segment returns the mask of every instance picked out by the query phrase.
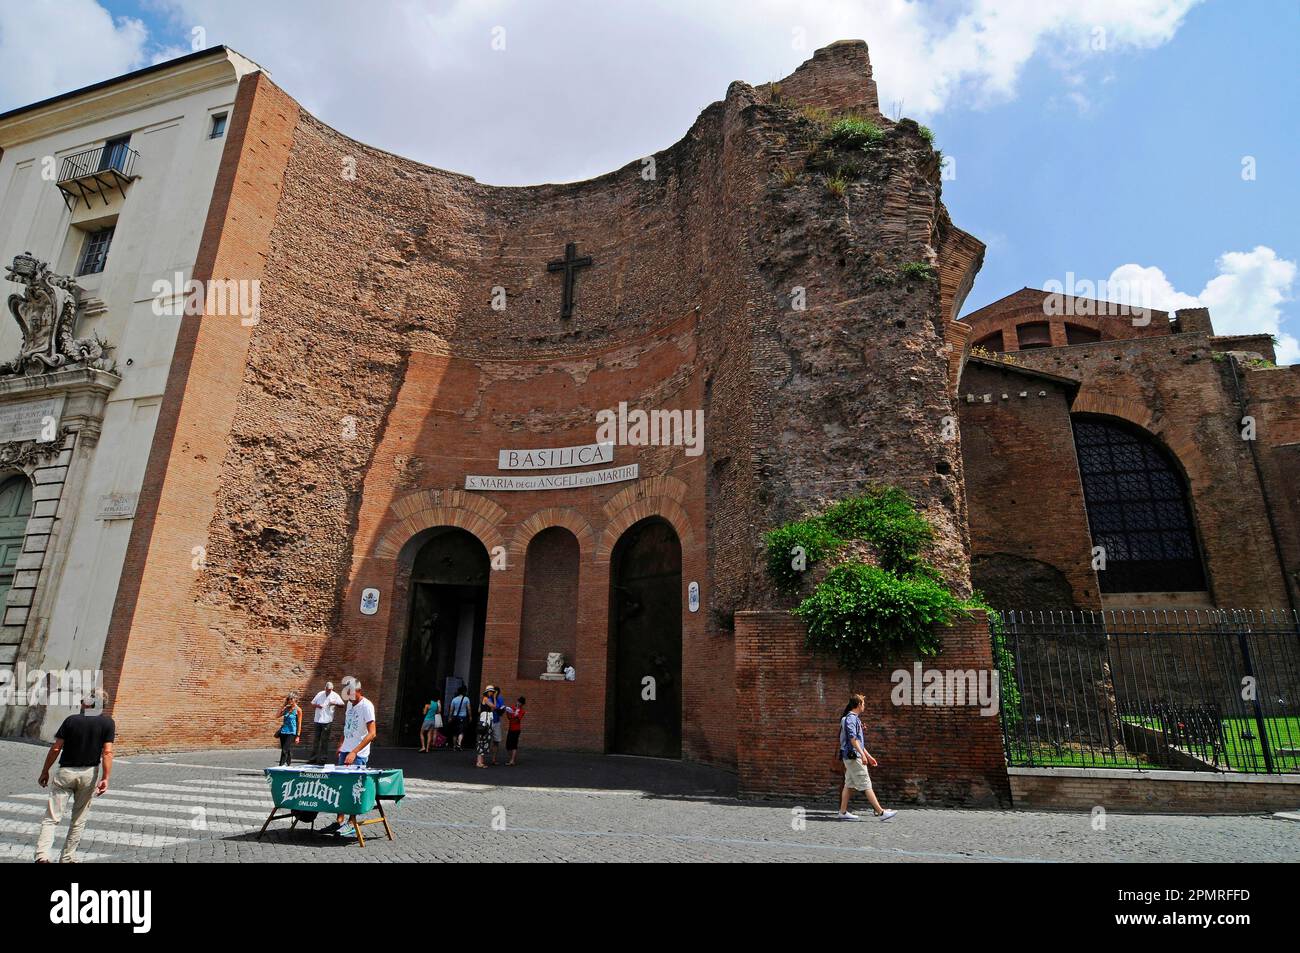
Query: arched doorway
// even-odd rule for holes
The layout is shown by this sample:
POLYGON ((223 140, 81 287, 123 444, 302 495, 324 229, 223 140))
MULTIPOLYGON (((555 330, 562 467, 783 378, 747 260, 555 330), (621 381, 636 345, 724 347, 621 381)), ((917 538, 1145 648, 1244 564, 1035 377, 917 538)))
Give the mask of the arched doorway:
POLYGON ((473 534, 453 526, 434 529, 415 554, 411 570, 409 625, 402 658, 395 734, 399 745, 417 745, 423 707, 437 691, 445 707, 460 685, 468 687, 472 702, 477 699, 481 675, 490 565, 487 549, 473 534))
POLYGON ((4 615, 4 604, 15 577, 17 560, 22 550, 27 524, 32 511, 32 483, 25 475, 13 475, 0 481, 0 616, 4 615))
POLYGON ((611 752, 670 758, 681 757, 682 661, 681 547, 677 534, 667 521, 654 516, 632 525, 616 543, 611 558, 608 719, 611 752))

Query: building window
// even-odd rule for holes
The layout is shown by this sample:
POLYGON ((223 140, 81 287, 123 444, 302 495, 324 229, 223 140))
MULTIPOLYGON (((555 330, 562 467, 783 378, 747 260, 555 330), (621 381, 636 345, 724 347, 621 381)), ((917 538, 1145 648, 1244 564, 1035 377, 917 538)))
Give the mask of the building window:
POLYGON ((127 160, 130 153, 129 145, 130 137, 126 136, 107 140, 102 150, 99 166, 99 172, 111 169, 121 172, 125 172, 127 165, 127 160))
POLYGON ((1073 324, 1067 323, 1065 327, 1067 342, 1069 346, 1096 343, 1101 340, 1100 331, 1073 324))
POLYGON ((1100 589, 1104 593, 1205 591, 1206 584, 1185 481, 1171 457, 1146 433, 1115 421, 1098 418, 1077 418, 1072 421, 1086 507, 1094 547, 1104 547, 1106 568, 1098 573, 1100 589))
POLYGON ((1047 322, 1036 322, 1017 326, 1018 348, 1022 350, 1052 346, 1050 326, 1047 322))
POLYGON ((78 276, 101 273, 104 269, 115 228, 110 226, 89 233, 86 238, 76 270, 78 276))
POLYGON ((228 113, 220 113, 212 117, 209 138, 213 139, 222 137, 226 129, 228 113))

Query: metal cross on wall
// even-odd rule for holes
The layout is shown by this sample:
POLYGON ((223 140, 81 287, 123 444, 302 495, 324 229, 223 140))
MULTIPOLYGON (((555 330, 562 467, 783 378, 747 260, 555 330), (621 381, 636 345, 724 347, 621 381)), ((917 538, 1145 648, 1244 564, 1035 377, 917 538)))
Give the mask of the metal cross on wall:
POLYGON ((562 303, 562 318, 567 319, 571 317, 575 303, 574 289, 577 268, 593 265, 593 259, 589 256, 577 256, 575 242, 566 243, 564 258, 548 262, 547 267, 548 272, 564 271, 562 303))

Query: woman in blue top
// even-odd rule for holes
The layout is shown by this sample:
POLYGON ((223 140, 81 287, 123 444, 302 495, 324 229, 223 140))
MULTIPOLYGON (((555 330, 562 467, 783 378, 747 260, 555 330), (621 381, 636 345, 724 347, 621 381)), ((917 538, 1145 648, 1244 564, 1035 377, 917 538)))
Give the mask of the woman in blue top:
POLYGON ((439 694, 435 692, 431 700, 425 706, 422 726, 420 731, 421 745, 420 752, 428 752, 434 748, 436 732, 442 728, 439 694))
POLYGON ((298 704, 296 692, 291 692, 286 697, 279 713, 282 722, 277 734, 280 742, 281 750, 279 765, 284 766, 291 765, 293 745, 300 742, 301 709, 298 704))
POLYGON ((865 706, 865 698, 860 694, 854 693, 849 698, 840 722, 837 756, 843 764, 844 779, 838 816, 840 820, 857 821, 859 817, 848 810, 852 790, 864 792, 876 816, 883 821, 890 821, 897 815, 896 811, 883 809, 873 790, 867 766, 877 766, 878 762, 866 749, 861 717, 865 706))

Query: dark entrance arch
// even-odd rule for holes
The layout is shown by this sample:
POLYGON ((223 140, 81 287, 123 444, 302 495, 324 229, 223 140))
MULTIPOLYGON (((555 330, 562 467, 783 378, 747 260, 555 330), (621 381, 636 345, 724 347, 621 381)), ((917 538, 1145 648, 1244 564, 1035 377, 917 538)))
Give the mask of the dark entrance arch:
POLYGON ((610 590, 608 717, 609 749, 616 753, 672 758, 681 757, 682 661, 681 547, 677 534, 667 521, 653 516, 631 526, 616 543, 611 557, 610 590))
POLYGON ((436 691, 443 701, 444 712, 458 685, 467 686, 472 702, 477 700, 481 675, 490 565, 487 549, 474 535, 460 528, 441 527, 434 530, 415 555, 411 570, 409 624, 402 655, 395 736, 399 745, 417 745, 423 709, 436 691))

